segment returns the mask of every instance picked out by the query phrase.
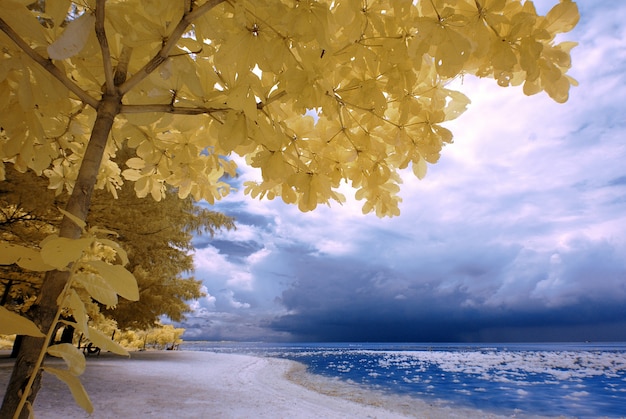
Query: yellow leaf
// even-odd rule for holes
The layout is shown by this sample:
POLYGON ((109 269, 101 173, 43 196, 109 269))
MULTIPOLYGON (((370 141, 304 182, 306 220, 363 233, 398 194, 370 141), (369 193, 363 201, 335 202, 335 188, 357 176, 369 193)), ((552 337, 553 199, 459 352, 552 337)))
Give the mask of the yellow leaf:
POLYGON ((219 134, 219 143, 226 154, 232 151, 247 140, 248 135, 246 117, 242 112, 228 112, 225 123, 220 127, 219 134))
POLYGON ((539 67, 537 62, 543 49, 543 45, 529 37, 521 40, 519 47, 520 55, 520 65, 527 74, 527 80, 535 80, 539 74, 539 67))
POLYGON ((19 2, 11 0, 3 0, 0 9, 0 17, 11 25, 12 28, 21 36, 27 39, 32 39, 41 45, 45 45, 47 41, 43 28, 33 13, 26 8, 22 3, 28 3, 26 2, 19 2))
POLYGON ((60 27, 64 21, 67 15, 71 2, 71 0, 56 0, 54 1, 50 1, 45 4, 45 9, 46 13, 51 17, 53 22, 56 27, 60 27))
POLYGON ((446 116, 446 120, 451 120, 456 118, 466 111, 468 106, 471 102, 469 98, 460 92, 447 90, 449 100, 447 102, 446 107, 444 111, 446 116))
POLYGON ((21 81, 18 88, 18 100, 22 110, 27 111, 34 107, 34 98, 32 89, 32 85, 30 77, 30 70, 26 68, 23 71, 21 81))
POLYGON ((139 170, 131 169, 127 169, 122 172, 122 176, 127 180, 136 182, 137 181, 143 177, 140 171, 139 170))
POLYGON ((152 186, 150 190, 150 193, 153 199, 158 202, 164 197, 165 193, 164 188, 164 184, 160 182, 154 182, 153 181, 152 186))
POLYGON ((288 184, 284 183, 283 183, 281 192, 281 196, 284 202, 288 204, 292 204, 297 202, 297 195, 294 191, 288 184))
POLYGON ((9 244, 7 243, 0 243, 0 265, 5 265, 14 264, 14 263, 23 268, 34 271, 49 271, 55 269, 54 266, 46 264, 42 258, 40 252, 23 246, 9 244))
MULTIPOLYGON (((0 111, 4 111, 11 101, 11 95, 12 95, 10 86, 7 80, 3 80, 0 84, 0 111)), ((0 79, 5 78, 0 73, 0 79)), ((4 178, 0 179, 0 180, 4 180, 4 178)), ((1 67, 0 71, 2 71, 1 67)))
POLYGON ((64 216, 69 218, 71 220, 78 226, 83 230, 86 226, 86 222, 82 220, 76 216, 67 211, 64 210, 60 208, 57 209, 64 215, 64 216))
POLYGON ((126 166, 127 166, 132 169, 136 169, 138 170, 142 169, 146 166, 146 162, 142 159, 137 157, 129 158, 126 162, 126 166))
POLYGON ((444 40, 438 47, 435 56, 435 62, 440 75, 446 77, 452 77, 457 75, 462 69, 470 54, 471 46, 470 41, 458 32, 446 26, 443 35, 444 40))
POLYGON ((576 3, 569 0, 561 0, 559 4, 556 5, 547 13, 544 28, 553 33, 567 32, 574 28, 578 22, 580 17, 576 3))
POLYGON ((422 179, 426 176, 427 170, 427 164, 426 162, 421 156, 417 162, 414 161, 412 165, 412 169, 416 177, 421 180, 422 179))
POLYGON ((100 276, 92 273, 82 272, 73 276, 74 281, 83 286, 92 298, 108 307, 113 307, 117 305, 118 300, 116 291, 100 276))
POLYGON ((298 208, 303 212, 313 211, 317 206, 318 202, 318 195, 321 191, 318 176, 307 174, 301 174, 296 178, 298 189, 300 193, 298 204, 298 208))
POLYGON ((543 56, 558 66, 564 68, 569 68, 571 64, 570 50, 578 44, 574 42, 565 42, 559 44, 552 48, 546 48, 543 52, 543 56))
POLYGON ((513 67, 517 64, 517 58, 513 50, 513 46, 507 42, 503 40, 499 39, 494 39, 491 46, 491 61, 493 66, 495 70, 504 71, 512 71, 513 67))
POLYGON ((127 356, 131 356, 125 349, 115 342, 106 336, 101 332, 93 328, 89 328, 89 340, 96 346, 103 350, 112 352, 117 354, 127 356))
POLYGON ((0 265, 9 265, 18 262, 21 252, 26 248, 22 246, 9 244, 8 243, 0 242, 0 265))
POLYGON ((135 182, 134 188, 136 192, 138 197, 142 198, 147 196, 150 191, 152 184, 149 176, 141 176, 139 172, 134 172, 129 169, 123 172, 123 174, 126 178, 130 180, 134 180, 135 182), (133 177, 128 177, 126 176, 137 175, 137 179, 133 179, 133 177))
POLYGON ((118 294, 124 298, 131 301, 137 301, 139 298, 139 293, 135 277, 121 265, 112 265, 102 261, 89 261, 86 264, 94 268, 111 287, 118 294))
POLYGON ((15 335, 13 334, 26 335, 36 337, 43 337, 45 336, 33 322, 28 319, 10 311, 0 305, 0 334, 15 335))
POLYGON ((46 241, 41 250, 41 255, 45 263, 47 263, 58 269, 65 269, 69 264, 78 260, 86 249, 94 242, 93 238, 70 239, 68 238, 58 237, 54 239, 46 241))
POLYGON ((552 99, 559 103, 565 103, 568 99, 569 95, 570 81, 565 75, 556 80, 547 80, 545 83, 544 88, 546 92, 552 99))
POLYGON ((68 370, 72 375, 77 376, 81 375, 84 372, 86 365, 85 357, 81 351, 69 343, 62 343, 53 345, 47 348, 47 353, 56 357, 63 358, 66 363, 68 370))
POLYGON ((27 249, 17 262, 18 265, 23 268, 34 271, 41 272, 49 271, 55 269, 55 266, 47 264, 43 259, 41 253, 33 249, 27 249))
POLYGON ((240 84, 228 92, 227 104, 231 109, 239 111, 242 110, 247 118, 253 121, 257 119, 257 104, 253 93, 248 85, 240 84))
POLYGON ((70 310, 74 319, 76 320, 76 329, 80 330, 88 339, 88 319, 83 301, 80 298, 74 289, 71 289, 69 294, 66 299, 65 304, 70 310))
POLYGON ((542 89, 541 85, 538 80, 530 81, 531 80, 527 80, 524 84, 523 89, 524 94, 530 96, 539 93, 542 89))
POLYGON ((74 398, 75 402, 89 414, 93 413, 93 406, 82 384, 79 379, 68 371, 50 367, 44 367, 41 368, 47 372, 52 374, 62 381, 66 383, 70 390, 74 398))
POLYGON ((284 181, 289 175, 293 173, 293 168, 289 166, 285 163, 283 153, 278 151, 273 153, 268 152, 269 156, 261 167, 263 171, 263 176, 264 180, 271 181, 284 181))

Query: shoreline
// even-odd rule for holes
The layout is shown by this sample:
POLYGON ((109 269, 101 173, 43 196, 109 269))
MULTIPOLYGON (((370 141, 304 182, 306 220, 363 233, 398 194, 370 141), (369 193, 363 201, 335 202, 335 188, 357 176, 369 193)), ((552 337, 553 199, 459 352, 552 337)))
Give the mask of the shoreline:
MULTIPOLYGON (((401 418, 502 418, 519 416, 502 416, 479 410, 461 408, 428 402, 406 396, 391 396, 362 388, 357 385, 308 373, 304 365, 290 360, 245 355, 192 351, 145 351, 131 353, 131 359, 107 353, 88 357, 86 371, 80 378, 94 406, 93 414, 89 415, 76 405, 67 386, 51 375, 44 374, 42 387, 34 404, 35 417, 51 419, 81 418, 104 419, 116 417, 133 418, 158 417, 215 418, 376 418, 384 419, 401 418)), ((14 361, 2 355, 0 359, 0 391, 3 396, 14 361)), ((47 358, 46 365, 64 365, 61 359, 47 358)))

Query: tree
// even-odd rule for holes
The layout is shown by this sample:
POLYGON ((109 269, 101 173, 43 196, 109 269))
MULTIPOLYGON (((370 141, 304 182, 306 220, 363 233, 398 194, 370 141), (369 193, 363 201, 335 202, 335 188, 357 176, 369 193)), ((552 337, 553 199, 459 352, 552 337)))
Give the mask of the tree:
POLYGON ((193 271, 193 257, 190 253, 193 249, 191 241, 194 233, 204 232, 212 235, 222 228, 234 228, 233 219, 217 212, 207 210, 195 205, 191 197, 180 199, 172 191, 167 191, 160 203, 153 200, 137 198, 131 185, 123 185, 118 192, 120 202, 111 200, 107 191, 96 191, 88 220, 91 224, 100 226, 119 233, 118 240, 127 251, 130 262, 128 268, 137 279, 141 300, 134 302, 122 299, 114 309, 105 309, 104 313, 115 320, 120 328, 146 329, 154 326, 161 315, 165 315, 174 321, 182 321, 186 312, 190 311, 187 301, 201 297, 201 282, 188 275, 193 271))
MULTIPOLYGON (((222 228, 234 228, 233 219, 222 214, 195 206, 191 198, 178 199, 173 191, 168 191, 161 202, 137 198, 130 184, 124 184, 118 192, 118 200, 112 201, 106 191, 96 191, 92 200, 92 207, 88 220, 89 224, 113 231, 119 234, 118 240, 129 254, 129 269, 137 277, 141 300, 133 303, 122 298, 115 309, 105 309, 105 314, 116 321, 120 328, 146 329, 154 326, 162 314, 175 321, 181 321, 189 310, 187 301, 201 297, 201 282, 186 274, 193 272, 192 243, 192 233, 208 233, 212 235, 222 228)), ((35 247, 50 233, 56 231, 61 215, 57 208, 64 206, 64 196, 55 196, 54 192, 46 189, 45 180, 30 172, 21 174, 8 166, 5 182, 0 183, 0 240, 35 247), (42 190, 34 196, 31 191, 42 190)), ((42 275, 12 266, 0 266, 0 305, 11 303, 13 311, 25 312, 33 302, 41 285, 42 275)))
MULTIPOLYGON (((575 83, 567 74, 573 43, 554 44, 555 35, 572 29, 578 21, 578 10, 571 0, 562 0, 545 16, 538 16, 532 2, 512 0, 325 0, 232 0, 156 0, 149 2, 104 0, 37 2, 27 7, 17 0, 4 0, 0 15, 2 56, 0 60, 0 124, 5 134, 0 156, 21 171, 30 169, 49 178, 51 187, 72 192, 65 210, 80 220, 86 219, 93 187, 105 188, 114 194, 124 179, 134 182, 136 194, 161 199, 169 184, 181 196, 212 202, 229 192, 222 175, 234 175, 235 165, 229 156, 236 153, 261 172, 261 181, 245 186, 252 197, 281 198, 307 212, 319 204, 344 200, 337 190, 344 181, 356 189, 356 198, 364 201, 363 212, 375 211, 379 216, 398 215, 400 171, 410 166, 419 178, 425 176, 427 163, 436 163, 443 145, 452 141, 452 134, 440 124, 461 115, 469 101, 463 94, 446 88, 448 80, 465 75, 494 78, 501 86, 522 85, 526 95, 545 91, 558 102, 567 101, 569 86, 575 83), (111 159, 122 146, 136 150, 123 170, 111 159)), ((32 313, 42 331, 49 327, 58 296, 67 280, 67 272, 49 273, 32 313)), ((0 413, 10 412, 22 382, 32 371, 33 348, 42 344, 41 338, 26 339, 0 413)), ((69 238, 79 237, 81 229, 66 216, 59 235, 69 238)))
MULTIPOLYGON (((4 182, 0 182, 0 242, 6 242, 35 248, 42 240, 46 236, 55 230, 54 223, 60 221, 60 213, 56 208, 61 203, 56 201, 53 191, 46 191, 46 180, 31 173, 20 174, 9 166, 6 171, 6 178, 4 182), (39 191, 34 195, 32 191, 39 191)), ((27 312, 35 300, 43 278, 43 273, 25 270, 15 265, 4 266, 0 264, 0 306, 8 307, 10 311, 23 314, 27 312)), ((19 335, 14 342, 11 357, 16 357, 23 338, 19 335)))
POLYGON ((33 172, 21 174, 11 166, 7 166, 4 181, 0 183, 0 240, 31 246, 36 246, 47 235, 57 228, 53 225, 60 221, 61 215, 57 208, 64 205, 51 190, 47 190, 47 179, 36 176, 33 172), (38 191, 35 195, 32 191, 38 191))

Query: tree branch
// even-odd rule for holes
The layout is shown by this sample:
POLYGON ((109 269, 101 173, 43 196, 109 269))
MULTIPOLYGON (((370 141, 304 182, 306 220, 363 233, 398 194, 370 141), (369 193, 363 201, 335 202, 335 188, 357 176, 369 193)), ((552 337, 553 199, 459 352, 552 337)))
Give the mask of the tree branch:
POLYGON ((164 62, 165 62, 170 55, 170 53, 192 22, 218 5, 227 0, 208 0, 207 2, 188 13, 185 13, 160 50, 146 65, 119 87, 119 92, 123 95, 129 91, 144 79, 164 62))
POLYGON ((190 13, 192 9, 193 5, 193 1, 191 0, 184 0, 184 14, 190 13))
POLYGON ((283 90, 271 96, 264 102, 257 103, 257 109, 261 110, 273 102, 283 97, 287 94, 287 92, 283 90))
POLYGON ((22 50, 37 63, 79 98, 84 103, 96 109, 99 104, 99 100, 90 95, 67 77, 60 69, 53 64, 52 60, 45 58, 30 47, 1 17, 0 20, 0 29, 22 50))
POLYGON ((117 86, 121 85, 126 79, 128 68, 129 63, 133 48, 128 46, 124 45, 121 52, 120 56, 118 59, 118 63, 115 69, 114 80, 114 85, 117 86))
POLYGON ((169 113, 179 115, 192 115, 209 114, 228 111, 231 109, 229 108, 216 108, 194 107, 179 107, 169 104, 155 104, 151 105, 121 105, 121 113, 131 114, 153 112, 169 113))
POLYGON ((112 64, 110 51, 104 25, 105 15, 105 0, 97 0, 95 11, 96 22, 95 23, 95 30, 97 38, 99 42, 103 60, 103 67, 105 78, 105 89, 107 94, 112 95, 115 91, 113 67, 112 64))

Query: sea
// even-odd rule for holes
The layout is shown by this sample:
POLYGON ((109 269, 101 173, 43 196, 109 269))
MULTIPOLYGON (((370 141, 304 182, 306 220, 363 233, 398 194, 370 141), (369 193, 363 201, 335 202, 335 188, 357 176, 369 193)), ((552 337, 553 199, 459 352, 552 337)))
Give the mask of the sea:
POLYGON ((242 354, 290 359, 305 365, 308 373, 341 381, 390 396, 398 396, 456 408, 479 409, 484 412, 514 417, 617 418, 626 418, 626 343, 530 343, 508 344, 424 343, 249 343, 185 341, 179 349, 242 354))

